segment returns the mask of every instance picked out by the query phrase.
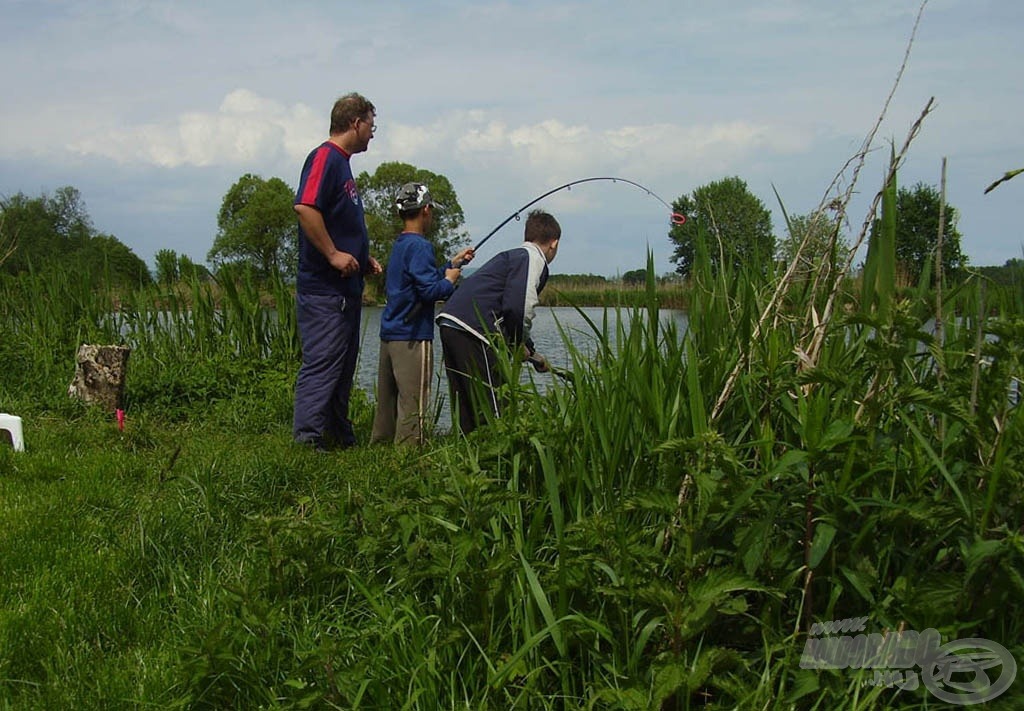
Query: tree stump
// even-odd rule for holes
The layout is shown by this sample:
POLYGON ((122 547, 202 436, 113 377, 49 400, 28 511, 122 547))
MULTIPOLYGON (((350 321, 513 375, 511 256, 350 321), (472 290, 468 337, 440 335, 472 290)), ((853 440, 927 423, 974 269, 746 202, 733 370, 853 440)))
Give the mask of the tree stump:
POLYGON ((112 412, 123 408, 123 399, 127 361, 131 349, 125 346, 109 346, 82 344, 79 348, 76 359, 76 369, 74 378, 68 389, 69 396, 76 397, 86 403, 102 405, 107 411, 112 412))

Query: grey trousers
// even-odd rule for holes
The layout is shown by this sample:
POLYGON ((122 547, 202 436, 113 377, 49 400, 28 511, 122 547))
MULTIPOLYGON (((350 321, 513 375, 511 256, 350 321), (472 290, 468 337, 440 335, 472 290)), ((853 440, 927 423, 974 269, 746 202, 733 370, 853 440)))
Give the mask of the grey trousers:
POLYGON ((425 423, 430 402, 430 388, 433 375, 433 345, 431 341, 381 341, 378 368, 377 402, 371 442, 393 442, 397 444, 422 444, 425 436, 425 423))

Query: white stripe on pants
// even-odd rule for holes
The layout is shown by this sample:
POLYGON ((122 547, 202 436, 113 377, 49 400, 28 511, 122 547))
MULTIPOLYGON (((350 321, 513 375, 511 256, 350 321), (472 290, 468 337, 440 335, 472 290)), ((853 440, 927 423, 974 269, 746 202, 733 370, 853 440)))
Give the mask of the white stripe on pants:
POLYGON ((431 341, 381 341, 378 367, 377 404, 371 441, 376 442, 393 441, 397 443, 422 444, 425 432, 426 411, 430 401, 430 387, 433 374, 433 347, 431 341))

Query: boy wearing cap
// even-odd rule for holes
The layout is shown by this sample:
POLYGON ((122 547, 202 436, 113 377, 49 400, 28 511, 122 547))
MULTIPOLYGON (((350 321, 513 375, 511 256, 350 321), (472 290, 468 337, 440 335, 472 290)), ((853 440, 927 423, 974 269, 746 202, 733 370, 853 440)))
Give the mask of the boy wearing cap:
POLYGON ((386 305, 381 316, 377 403, 371 441, 422 444, 424 436, 425 409, 429 403, 430 385, 433 372, 434 303, 451 297, 462 266, 473 258, 473 248, 464 249, 443 267, 437 267, 433 246, 425 237, 432 225, 435 205, 427 187, 421 183, 407 183, 398 191, 396 206, 403 223, 403 230, 394 243, 385 278, 386 305))

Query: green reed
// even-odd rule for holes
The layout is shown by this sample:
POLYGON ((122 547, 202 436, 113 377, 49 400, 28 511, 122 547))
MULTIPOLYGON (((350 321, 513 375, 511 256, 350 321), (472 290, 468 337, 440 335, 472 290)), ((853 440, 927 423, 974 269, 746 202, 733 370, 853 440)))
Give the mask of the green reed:
MULTIPOLYGON (((588 321, 588 339, 564 331, 572 377, 539 391, 508 361, 508 405, 502 416, 470 437, 442 436, 424 450, 372 446, 322 458, 289 445, 290 375, 297 351, 288 285, 190 283, 185 290, 154 289, 115 299, 68 279, 4 285, 4 350, 39 363, 63 387, 68 356, 82 339, 121 339, 134 347, 130 367, 146 377, 128 390, 137 420, 113 443, 110 424, 77 412, 25 458, 0 450, 6 508, 4 541, 19 574, 0 587, 7 611, 0 619, 0 698, 4 703, 100 707, 111 697, 173 708, 838 708, 934 708, 930 694, 866 686, 871 671, 800 669, 800 654, 812 622, 866 616, 873 631, 935 627, 948 639, 976 636, 1000 641, 1020 659, 1024 634, 1021 522, 1024 428, 1019 402, 1024 324, 1017 297, 974 278, 944 294, 940 340, 930 291, 842 287, 833 317, 820 320, 820 348, 807 345, 826 300, 812 285, 796 284, 768 310, 782 278, 770 264, 713 270, 698 257, 685 333, 664 319, 651 263, 642 302, 588 321), (105 603, 97 614, 77 613, 86 592, 105 603), (61 512, 52 533, 36 527, 46 509, 61 512)), ((0 392, 51 392, 45 376, 21 382, 8 374, 0 392)), ((356 402, 357 425, 367 429, 370 409, 356 402)))
POLYGON ((38 276, 30 274, 0 281, 0 302, 6 330, 2 348, 9 367, 0 385, 9 398, 41 399, 52 404, 59 402, 74 373, 74 356, 82 343, 117 344, 131 347, 126 403, 134 408, 151 406, 178 411, 199 403, 230 397, 238 390, 257 384, 262 377, 291 371, 299 355, 292 287, 280 278, 260 285, 248 275, 217 281, 190 280, 169 287, 156 285, 117 295, 67 271, 38 276))
MULTIPOLYGON (((504 504, 505 513, 490 515, 493 551, 504 557, 505 597, 489 601, 507 619, 515 651, 492 672, 491 684, 509 695, 527 689, 544 697, 645 708, 671 698, 678 704, 744 705, 769 699, 816 697, 828 707, 874 708, 884 692, 849 694, 852 682, 798 669, 799 652, 811 621, 868 615, 880 629, 936 627, 951 638, 971 634, 1012 642, 1019 639, 1024 616, 1002 614, 1023 581, 999 564, 1022 561, 1016 531, 1021 492, 1021 415, 1010 393, 1021 374, 1017 313, 991 320, 978 306, 979 290, 968 284, 948 295, 944 344, 936 341, 924 289, 911 298, 862 309, 855 301, 844 301, 845 316, 831 321, 814 367, 801 367, 799 315, 805 307, 792 298, 775 326, 758 332, 753 325, 775 276, 754 266, 739 272, 698 273, 688 330, 682 337, 660 322, 652 272, 646 308, 590 325, 600 344, 592 353, 571 349, 574 378, 540 398, 519 394, 489 432, 460 453, 477 469, 527 497, 504 504), (735 389, 716 419, 709 415, 733 365, 744 361, 735 389), (745 676, 734 664, 753 655, 766 661, 745 676)), ((491 660, 509 646, 492 638, 479 649, 491 660)), ((884 703, 928 703, 923 694, 884 703)), ((444 599, 460 610, 458 595, 444 599)))

